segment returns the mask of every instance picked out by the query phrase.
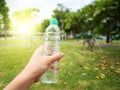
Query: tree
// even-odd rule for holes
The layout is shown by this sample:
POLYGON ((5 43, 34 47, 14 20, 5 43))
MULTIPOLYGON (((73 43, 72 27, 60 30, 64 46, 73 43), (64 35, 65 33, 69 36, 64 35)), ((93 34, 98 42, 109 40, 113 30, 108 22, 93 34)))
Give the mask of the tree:
POLYGON ((31 29, 34 29, 36 22, 37 16, 38 18, 39 9, 35 8, 31 8, 24 10, 15 12, 14 14, 13 12, 12 18, 13 28, 16 30, 20 29, 21 27, 26 25, 28 27, 31 29))
POLYGON ((81 11, 79 10, 76 12, 69 12, 66 14, 65 23, 65 27, 66 31, 72 31, 74 38, 76 34, 81 32, 82 31, 81 26, 82 26, 81 19, 81 11))
MULTIPOLYGON (((105 33, 106 31, 106 36, 107 40, 106 38, 106 43, 109 43, 111 39, 112 33, 113 32, 116 30, 113 30, 113 26, 117 24, 119 21, 120 23, 120 9, 119 11, 120 6, 120 2, 117 0, 108 0, 110 1, 105 0, 101 0, 99 1, 95 1, 94 4, 95 8, 94 19, 95 24, 96 22, 96 27, 100 27, 102 31, 102 28, 104 31, 105 33)), ((102 33, 104 32, 100 32, 102 33)))
POLYGON ((39 32, 45 32, 45 30, 49 25, 49 19, 44 19, 41 23, 37 24, 36 25, 36 31, 39 32))
MULTIPOLYGON (((9 9, 6 5, 6 4, 5 0, 1 0, 0 3, 0 30, 6 30, 4 31, 8 30, 9 26, 10 19, 9 18, 9 14, 8 16, 9 9)), ((6 35, 5 34, 5 36, 6 36, 6 35)))
POLYGON ((60 28, 62 29, 60 30, 64 30, 65 28, 64 29, 65 24, 65 20, 66 16, 65 18, 66 15, 69 11, 70 10, 63 5, 61 4, 56 5, 59 6, 54 10, 53 11, 54 14, 51 16, 58 19, 60 28))
POLYGON ((94 28, 93 17, 94 10, 94 6, 91 4, 88 5, 83 8, 82 7, 81 14, 81 18, 82 24, 81 22, 82 26, 83 32, 86 32, 91 31, 92 32, 94 28))
POLYGON ((66 32, 68 31, 72 31, 74 36, 75 36, 76 33, 82 32, 86 32, 90 31, 94 33, 105 35, 106 35, 106 43, 109 43, 111 39, 112 35, 120 35, 119 33, 120 31, 120 2, 117 0, 97 0, 99 1, 94 1, 94 2, 86 6, 81 9, 76 11, 76 12, 71 11, 63 6, 64 5, 59 4, 57 9, 54 10, 54 12, 53 16, 58 18, 60 20, 64 20, 64 25, 61 24, 63 23, 60 23, 60 26, 65 26, 63 27, 66 32))

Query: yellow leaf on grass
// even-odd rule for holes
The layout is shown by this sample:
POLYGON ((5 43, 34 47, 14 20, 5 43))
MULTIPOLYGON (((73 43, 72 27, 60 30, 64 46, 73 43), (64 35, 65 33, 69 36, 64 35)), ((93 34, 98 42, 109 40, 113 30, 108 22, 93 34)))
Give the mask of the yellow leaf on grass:
POLYGON ((102 78, 105 78, 105 74, 100 74, 101 79, 102 78))
POLYGON ((96 78, 99 78, 99 76, 96 76, 96 78))
POLYGON ((94 70, 98 70, 100 69, 95 67, 94 70))
POLYGON ((84 69, 88 70, 90 68, 86 66, 82 66, 84 67, 84 69))
POLYGON ((112 66, 109 67, 112 69, 114 69, 114 67, 112 66))
POLYGON ((105 70, 107 68, 105 67, 101 67, 102 70, 105 70))
POLYGON ((65 85, 68 83, 64 82, 62 83, 65 85))
POLYGON ((100 75, 96 76, 96 78, 105 78, 105 74, 98 74, 100 75))
POLYGON ((85 76, 86 76, 86 73, 83 73, 80 75, 85 76))
POLYGON ((118 74, 120 74, 120 68, 119 68, 114 71, 118 74))

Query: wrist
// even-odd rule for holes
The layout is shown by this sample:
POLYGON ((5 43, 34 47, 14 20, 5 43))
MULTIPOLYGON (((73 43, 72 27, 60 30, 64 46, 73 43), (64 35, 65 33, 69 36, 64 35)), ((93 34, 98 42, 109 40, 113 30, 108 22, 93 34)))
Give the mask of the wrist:
POLYGON ((33 72, 28 68, 26 68, 28 67, 24 68, 22 72, 20 74, 21 77, 23 77, 31 82, 32 80, 34 82, 35 77, 33 72))
POLYGON ((33 82, 34 84, 34 78, 28 73, 29 72, 24 69, 18 76, 15 76, 17 77, 2 90, 28 90, 28 89, 32 84, 33 82))

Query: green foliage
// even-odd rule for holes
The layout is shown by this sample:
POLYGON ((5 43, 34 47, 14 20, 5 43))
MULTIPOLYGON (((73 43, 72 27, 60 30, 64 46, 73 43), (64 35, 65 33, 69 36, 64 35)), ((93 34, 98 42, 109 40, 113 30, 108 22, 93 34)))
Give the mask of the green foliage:
POLYGON ((31 18, 36 18, 38 14, 39 10, 40 9, 34 8, 31 8, 27 9, 15 12, 15 14, 14 12, 12 17, 18 20, 20 21, 18 22, 23 22, 30 19, 31 18))
POLYGON ((5 0, 0 0, 0 30, 8 30, 9 26, 10 19, 9 18, 9 14, 8 16, 9 9, 6 5, 6 4, 5 0))
POLYGON ((40 31, 44 32, 45 30, 49 25, 50 24, 49 19, 47 19, 43 20, 43 22, 41 24, 40 31))
MULTIPOLYGON (((119 11, 120 6, 120 2, 117 0, 113 0, 105 1, 107 0, 102 0, 100 1, 95 1, 93 5, 96 7, 95 10, 96 11, 93 16, 94 20, 94 23, 96 23, 96 27, 99 27, 100 28, 100 32, 101 34, 105 34, 106 32, 107 37, 107 41, 105 42, 109 43, 110 40, 112 35, 114 35, 111 33, 116 32, 117 28, 116 29, 112 27, 115 27, 113 26, 119 24, 120 26, 120 9, 119 11)), ((117 32, 116 35, 118 35, 117 32)), ((120 31, 120 28, 119 29, 120 31)))
POLYGON ((79 33, 83 30, 81 30, 82 28, 80 24, 83 23, 81 21, 81 17, 80 19, 81 14, 80 10, 77 10, 77 12, 70 12, 66 14, 67 19, 66 17, 65 22, 65 29, 68 30, 70 29, 74 34, 79 33))
POLYGON ((108 41, 106 42, 109 42, 111 37, 111 35, 119 35, 120 37, 119 29, 120 31, 120 8, 119 10, 120 6, 120 2, 117 0, 97 0, 99 1, 94 1, 94 2, 86 6, 81 9, 76 11, 76 12, 71 11, 70 9, 66 9, 63 5, 60 4, 57 9, 54 10, 54 12, 53 16, 57 17, 60 21, 62 17, 64 21, 64 29, 67 33, 67 31, 72 31, 74 35, 75 34, 82 32, 86 32, 90 31, 94 33, 94 32, 98 34, 106 35, 108 41), (65 11, 67 10, 68 12, 65 11), (60 8, 62 9, 59 9, 60 8))
POLYGON ((64 7, 62 4, 58 4, 58 8, 57 8, 54 10, 53 11, 54 14, 52 16, 58 19, 59 23, 59 28, 60 26, 61 30, 65 30, 65 24, 66 14, 67 14, 71 11, 69 9, 64 7))

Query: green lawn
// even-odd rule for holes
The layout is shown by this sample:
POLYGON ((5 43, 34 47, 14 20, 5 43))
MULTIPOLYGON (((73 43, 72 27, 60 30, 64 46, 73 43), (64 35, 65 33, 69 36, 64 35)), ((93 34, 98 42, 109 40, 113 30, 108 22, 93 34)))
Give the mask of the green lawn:
MULTIPOLYGON (((81 48, 81 44, 80 44, 75 40, 65 40, 67 41, 62 41, 61 47, 61 51, 64 52, 65 56, 64 57, 61 61, 60 64, 59 76, 59 80, 58 84, 43 84, 40 82, 33 84, 29 90, 119 90, 120 88, 120 48, 102 48, 102 52, 99 51, 98 47, 95 47, 95 48, 94 52, 90 52, 85 49, 81 51, 80 48, 81 48)), ((15 44, 17 42, 18 45, 18 41, 14 41, 8 40, 9 41, 0 40, 0 44, 2 44, 2 47, 0 47, 0 90, 1 90, 22 70, 27 63, 33 52, 38 46, 31 47, 21 46, 10 46, 12 47, 6 46, 4 48, 3 44, 7 45, 11 43, 11 42, 15 44)), ((114 41, 112 44, 116 45, 114 41)), ((120 42, 119 40, 117 43, 120 42)), ((41 42, 38 43, 41 44, 41 42)))

